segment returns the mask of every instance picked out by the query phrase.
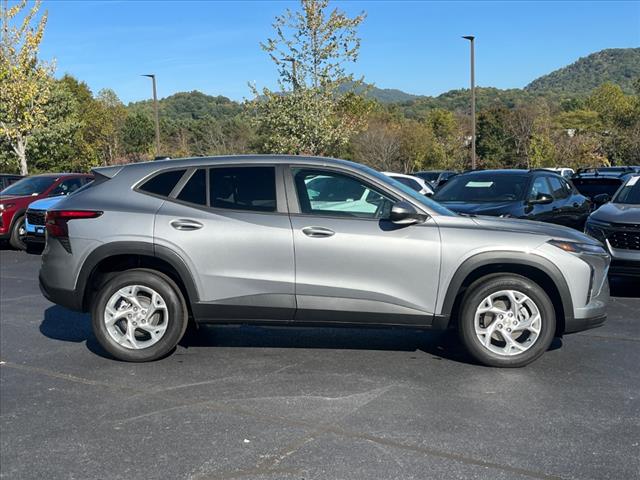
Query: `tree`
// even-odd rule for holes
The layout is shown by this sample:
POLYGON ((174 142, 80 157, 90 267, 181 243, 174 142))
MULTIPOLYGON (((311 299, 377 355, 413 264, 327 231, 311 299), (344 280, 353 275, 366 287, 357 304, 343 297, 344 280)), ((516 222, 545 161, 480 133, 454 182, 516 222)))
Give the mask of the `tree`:
POLYGON ((96 141, 102 163, 108 165, 115 163, 116 159, 121 154, 121 133, 125 121, 127 117, 127 110, 113 90, 109 89, 103 89, 98 92, 96 100, 97 106, 95 116, 99 121, 98 127, 96 133, 96 141))
POLYGON ((52 66, 41 61, 38 57, 38 51, 47 20, 47 11, 39 19, 35 20, 41 1, 37 0, 25 14, 23 20, 16 26, 10 24, 26 8, 27 0, 21 2, 5 11, 4 39, 0 48, 0 133, 10 145, 18 161, 21 175, 28 175, 27 147, 35 131, 48 123, 45 111, 51 92, 51 80, 52 66))
POLYGON ((366 16, 364 12, 351 19, 344 13, 337 9, 327 14, 328 0, 301 0, 301 10, 296 11, 286 10, 284 15, 278 16, 273 24, 276 34, 274 38, 270 38, 260 46, 267 52, 278 68, 282 89, 287 82, 297 88, 311 88, 318 89, 333 84, 352 80, 352 76, 345 74, 344 63, 357 61, 360 45, 357 29, 366 16))
POLYGON ((427 155, 427 163, 436 168, 459 170, 457 169, 463 169, 468 160, 468 154, 465 150, 463 140, 464 136, 461 127, 453 113, 442 109, 433 109, 427 113, 425 121, 433 133, 433 140, 431 148, 427 155))
POLYGON ((483 111, 478 115, 477 132, 477 152, 481 160, 480 165, 487 167, 514 167, 515 149, 511 136, 508 131, 508 127, 510 120, 510 111, 503 107, 499 107, 483 111))
POLYGON ((322 155, 336 155, 346 148, 351 137, 366 125, 362 115, 353 115, 351 107, 366 105, 354 101, 349 88, 353 86, 352 76, 345 73, 344 63, 356 61, 360 44, 356 29, 364 18, 364 14, 351 19, 337 9, 327 14, 328 0, 301 0, 301 10, 294 12, 287 9, 284 15, 277 17, 274 26, 277 35, 261 45, 277 66, 280 76, 280 85, 283 90, 287 82, 293 85, 293 90, 285 93, 263 89, 261 94, 254 88, 256 98, 251 104, 260 141, 259 149, 266 152, 279 153, 322 155))
POLYGON ((367 129, 355 136, 352 141, 352 147, 355 160, 379 170, 386 171, 397 171, 400 159, 401 145, 401 133, 398 125, 378 118, 370 122, 367 129))
POLYGON ((132 160, 137 161, 141 160, 144 155, 148 153, 152 145, 154 137, 154 127, 152 121, 142 113, 138 112, 139 113, 129 114, 123 124, 121 135, 122 135, 123 147, 125 152, 132 160))

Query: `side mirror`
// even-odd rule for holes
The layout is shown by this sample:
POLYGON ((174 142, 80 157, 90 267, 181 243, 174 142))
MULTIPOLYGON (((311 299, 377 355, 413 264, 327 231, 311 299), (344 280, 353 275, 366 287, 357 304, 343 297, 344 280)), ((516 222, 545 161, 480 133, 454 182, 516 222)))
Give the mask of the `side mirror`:
POLYGON ((549 204, 553 202, 553 197, 549 195, 545 194, 538 194, 536 198, 534 199, 529 200, 528 204, 534 205, 538 205, 549 204))
POLYGON ((400 225, 408 225, 423 222, 429 217, 425 214, 420 212, 411 204, 405 201, 401 201, 394 204, 391 208, 389 220, 395 224, 400 225))
POLYGON ((593 202, 599 206, 604 204, 610 201, 611 199, 610 195, 609 195, 605 193, 600 193, 602 194, 595 195, 593 198, 593 202))

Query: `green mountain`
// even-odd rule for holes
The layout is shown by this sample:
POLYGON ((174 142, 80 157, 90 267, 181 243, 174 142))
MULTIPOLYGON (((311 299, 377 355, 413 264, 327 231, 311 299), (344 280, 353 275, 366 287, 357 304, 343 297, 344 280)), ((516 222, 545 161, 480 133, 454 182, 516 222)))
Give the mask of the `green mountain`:
POLYGON ((544 93, 568 93, 576 95, 588 94, 603 83, 610 82, 618 85, 627 93, 633 93, 633 82, 640 78, 640 48, 622 48, 618 49, 607 49, 588 55, 567 66, 552 72, 533 81, 524 88, 527 92, 544 93))
MULTIPOLYGON (((602 50, 580 59, 570 65, 538 78, 522 89, 500 89, 489 87, 477 87, 476 94, 478 111, 492 106, 514 107, 538 97, 543 97, 555 103, 569 99, 583 97, 605 82, 612 82, 619 85, 628 93, 633 92, 633 82, 640 78, 640 48, 602 50)), ((159 101, 160 116, 176 120, 200 119, 207 117, 218 119, 233 117, 242 111, 242 105, 223 96, 211 96, 198 91, 176 93, 159 101)), ((469 89, 451 90, 435 97, 414 95, 395 89, 382 89, 370 84, 357 89, 384 104, 397 104, 408 117, 418 117, 427 110, 434 108, 441 108, 453 111, 467 112, 469 108, 469 89)), ((152 114, 152 102, 148 100, 128 104, 131 110, 152 114)))
MULTIPOLYGON (((180 92, 159 100, 159 115, 162 117, 178 120, 200 119, 208 117, 218 119, 231 117, 236 115, 242 111, 242 107, 239 103, 222 96, 211 96, 198 91, 192 91, 190 92, 180 92)), ((129 109, 135 112, 140 111, 149 115, 153 114, 153 104, 152 100, 147 100, 143 101, 133 102, 128 105, 129 109)))

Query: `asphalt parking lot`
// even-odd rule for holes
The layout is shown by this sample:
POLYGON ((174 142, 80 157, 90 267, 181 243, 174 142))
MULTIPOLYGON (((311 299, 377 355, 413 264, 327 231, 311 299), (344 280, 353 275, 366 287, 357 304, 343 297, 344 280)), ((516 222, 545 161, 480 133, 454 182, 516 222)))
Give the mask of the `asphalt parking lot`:
POLYGON ((405 330, 234 327, 206 327, 188 335, 172 356, 150 364, 131 364, 110 360, 91 334, 89 317, 53 305, 42 297, 36 283, 40 257, 3 249, 0 253, 0 477, 26 479, 388 479, 434 478, 543 479, 628 479, 640 477, 640 300, 640 286, 631 282, 613 282, 614 297, 605 327, 555 340, 551 350, 530 367, 512 370, 486 368, 470 363, 451 335, 405 330))

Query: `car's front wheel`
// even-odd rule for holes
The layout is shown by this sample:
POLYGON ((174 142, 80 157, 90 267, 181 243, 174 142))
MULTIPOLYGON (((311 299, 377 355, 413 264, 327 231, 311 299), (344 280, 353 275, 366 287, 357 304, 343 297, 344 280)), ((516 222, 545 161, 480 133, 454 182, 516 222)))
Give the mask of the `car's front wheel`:
POLYGON ((10 245, 14 248, 18 250, 26 250, 26 245, 25 241, 26 233, 25 217, 26 216, 22 215, 15 220, 12 228, 9 240, 10 245))
POLYGON ((530 363, 542 355, 549 347, 553 339, 556 323, 554 307, 548 295, 538 284, 522 276, 510 275, 496 275, 482 278, 473 283, 466 292, 462 301, 458 327, 460 339, 472 356, 481 363, 489 366, 510 367, 520 367, 530 363))
POLYGON ((163 357, 175 348, 185 332, 188 320, 187 308, 179 288, 170 278, 159 272, 143 269, 134 269, 117 274, 101 287, 94 298, 92 309, 92 320, 94 332, 101 346, 117 359, 136 362, 150 361, 163 357))

